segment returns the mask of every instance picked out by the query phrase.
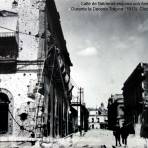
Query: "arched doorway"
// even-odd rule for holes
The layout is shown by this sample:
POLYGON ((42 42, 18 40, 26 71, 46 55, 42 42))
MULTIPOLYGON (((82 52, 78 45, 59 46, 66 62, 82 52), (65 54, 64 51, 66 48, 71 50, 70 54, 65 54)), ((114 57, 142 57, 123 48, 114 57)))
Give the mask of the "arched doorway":
POLYGON ((12 95, 10 91, 4 88, 0 88, 0 120, 1 118, 0 123, 0 134, 12 134, 13 132, 13 118, 12 118, 14 107, 14 100, 12 95))
POLYGON ((9 104, 10 102, 7 95, 3 93, 0 92, 0 119, 1 117, 0 126, 0 134, 3 134, 8 132, 8 115, 9 111, 8 113, 9 109, 9 104))

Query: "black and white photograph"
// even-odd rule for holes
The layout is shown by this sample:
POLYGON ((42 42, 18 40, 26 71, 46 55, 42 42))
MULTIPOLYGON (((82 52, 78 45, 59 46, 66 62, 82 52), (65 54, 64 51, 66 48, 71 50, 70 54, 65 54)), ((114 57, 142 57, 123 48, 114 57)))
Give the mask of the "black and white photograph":
POLYGON ((148 0, 0 0, 0 148, 148 148, 148 48, 148 0))

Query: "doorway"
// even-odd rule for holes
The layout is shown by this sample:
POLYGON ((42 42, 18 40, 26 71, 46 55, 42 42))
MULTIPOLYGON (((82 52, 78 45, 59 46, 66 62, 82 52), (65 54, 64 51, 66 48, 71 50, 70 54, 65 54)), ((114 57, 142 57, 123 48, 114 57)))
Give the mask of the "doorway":
POLYGON ((10 102, 7 95, 3 93, 0 93, 0 116, 1 120, 0 125, 0 134, 4 134, 8 132, 8 118, 9 104, 10 102))

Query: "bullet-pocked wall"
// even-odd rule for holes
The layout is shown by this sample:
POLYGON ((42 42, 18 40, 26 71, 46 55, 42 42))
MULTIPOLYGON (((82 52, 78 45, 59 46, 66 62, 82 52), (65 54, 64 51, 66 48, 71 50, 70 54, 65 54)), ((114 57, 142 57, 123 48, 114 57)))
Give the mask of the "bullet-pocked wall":
POLYGON ((29 0, 25 1, 23 0, 19 0, 18 2, 18 6, 16 9, 17 13, 18 11, 19 19, 18 17, 19 21, 19 42, 20 44, 19 55, 18 59, 21 60, 35 60, 37 59, 39 43, 39 38, 35 36, 38 34, 39 30, 39 3, 37 3, 37 0, 29 0))
MULTIPOLYGON (((5 60, 13 62, 11 66, 10 67, 14 64, 16 64, 15 60, 17 59, 19 61, 24 61, 37 60, 38 55, 39 41, 39 37, 36 37, 37 33, 38 35, 39 28, 38 24, 39 20, 39 6, 36 2, 38 1, 34 0, 29 0, 28 1, 20 0, 18 1, 18 5, 17 7, 13 9, 9 8, 9 10, 3 11, 6 13, 13 14, 17 13, 15 24, 12 25, 12 22, 8 21, 9 22, 0 25, 6 28, 2 30, 0 30, 0 37, 3 38, 7 36, 4 46, 8 49, 8 45, 10 45, 9 40, 13 40, 16 38, 16 44, 18 45, 13 47, 17 48, 17 56, 14 60, 14 56, 9 56, 9 52, 4 58, 4 56, 0 54, 0 57, 2 64, 6 65, 5 60), (9 35, 11 38, 9 39, 8 39, 9 35), (14 38, 12 39, 12 35, 14 38), (19 36, 19 41, 18 39, 19 36)), ((35 69, 39 68, 35 65, 27 66, 29 65, 22 66, 24 65, 17 65, 16 69, 10 72, 0 72, 0 99, 1 103, 4 99, 7 100, 3 109, 5 112, 5 116, 7 119, 6 118, 4 122, 9 122, 7 123, 5 128, 4 126, 3 128, 4 123, 0 124, 0 132, 2 128, 5 130, 0 133, 0 134, 7 130, 8 131, 4 133, 6 134, 14 134, 18 135, 21 129, 17 127, 19 126, 13 118, 17 112, 17 109, 21 107, 22 104, 26 102, 33 101, 34 98, 29 96, 29 92, 31 87, 38 82, 37 72, 31 72, 33 71, 28 72, 29 69, 35 69), (7 92, 6 94, 4 91, 5 89, 7 92), (7 116, 7 112, 8 114, 8 119, 7 116), (11 98, 10 96, 11 93, 11 98), (17 133, 16 131, 17 128, 17 133)), ((11 1, 6 1, 6 5, 11 3, 11 1)), ((2 20, 7 17, 6 15, 5 17, 1 17, 2 20)), ((2 114, 1 109, 0 112, 0 119, 2 114)), ((5 42, 1 40, 0 44, 4 43, 5 42)), ((29 132, 28 135, 30 134, 29 132)))
POLYGON ((0 116, 2 119, 2 120, 0 124, 0 134, 12 134, 13 130, 13 118, 11 114, 12 112, 13 114, 14 104, 14 99, 12 95, 7 89, 1 88, 0 89, 0 116))
MULTIPOLYGON (((38 113, 44 114, 43 120, 45 121, 44 131, 44 135, 51 136, 66 136, 68 133, 68 121, 70 105, 70 95, 72 90, 69 86, 70 76, 70 66, 72 66, 66 46, 61 27, 58 14, 53 0, 47 6, 47 15, 53 15, 49 20, 49 16, 45 20, 44 13, 39 15, 39 10, 44 12, 44 1, 43 3, 36 0, 29 0, 27 1, 21 0, 18 1, 18 6, 12 10, 18 13, 17 20, 18 18, 18 24, 14 27, 16 27, 13 33, 13 39, 19 35, 19 40, 17 48, 18 54, 12 59, 10 58, 6 59, 17 67, 10 72, 0 74, 0 87, 6 89, 11 92, 14 99, 14 107, 12 113, 16 119, 15 121, 13 118, 13 130, 17 136, 21 136, 18 134, 23 131, 25 133, 20 135, 26 135, 26 131, 23 129, 25 128, 23 122, 19 123, 22 114, 18 115, 18 111, 22 104, 26 103, 26 105, 34 99, 35 99, 34 103, 40 107, 39 100, 40 100, 36 95, 41 97, 42 102, 46 103, 46 107, 42 106, 44 109, 38 113), (45 62, 39 66, 38 64, 38 60, 42 60, 45 62), (29 64, 30 61, 36 61, 36 64, 29 64), (45 129, 49 128, 48 131, 50 133, 49 135, 45 129), (53 28, 48 29, 50 24, 53 28), (20 125, 16 124, 17 120, 20 125), (52 70, 54 70, 54 74, 52 74, 52 70), (39 95, 37 90, 40 90, 39 95), (53 14, 56 14, 55 18, 53 14), (51 75, 53 76, 51 81, 51 75)), ((39 135, 35 130, 37 137, 41 136, 39 131, 39 135)), ((29 123, 29 118, 25 119, 25 124, 28 120, 29 123)), ((23 115, 28 116, 26 114, 24 109, 23 115)), ((36 119, 36 123, 39 123, 40 121, 36 119)), ((37 114, 37 118, 41 115, 37 114)), ((30 134, 28 131, 28 136, 30 134)), ((4 62, 6 58, 5 56, 4 62)), ((8 12, 12 13, 11 11, 8 12)))

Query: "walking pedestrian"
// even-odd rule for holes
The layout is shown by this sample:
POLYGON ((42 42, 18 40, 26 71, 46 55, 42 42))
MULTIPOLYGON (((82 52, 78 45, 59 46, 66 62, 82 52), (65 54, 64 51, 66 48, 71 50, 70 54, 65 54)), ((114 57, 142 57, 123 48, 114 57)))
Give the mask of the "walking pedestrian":
POLYGON ((121 134, 122 142, 126 147, 127 145, 127 139, 129 134, 128 125, 127 126, 124 122, 123 125, 121 128, 121 134))
POLYGON ((116 146, 119 146, 117 145, 121 146, 120 137, 120 127, 117 123, 115 127, 114 126, 113 135, 115 136, 116 146))

